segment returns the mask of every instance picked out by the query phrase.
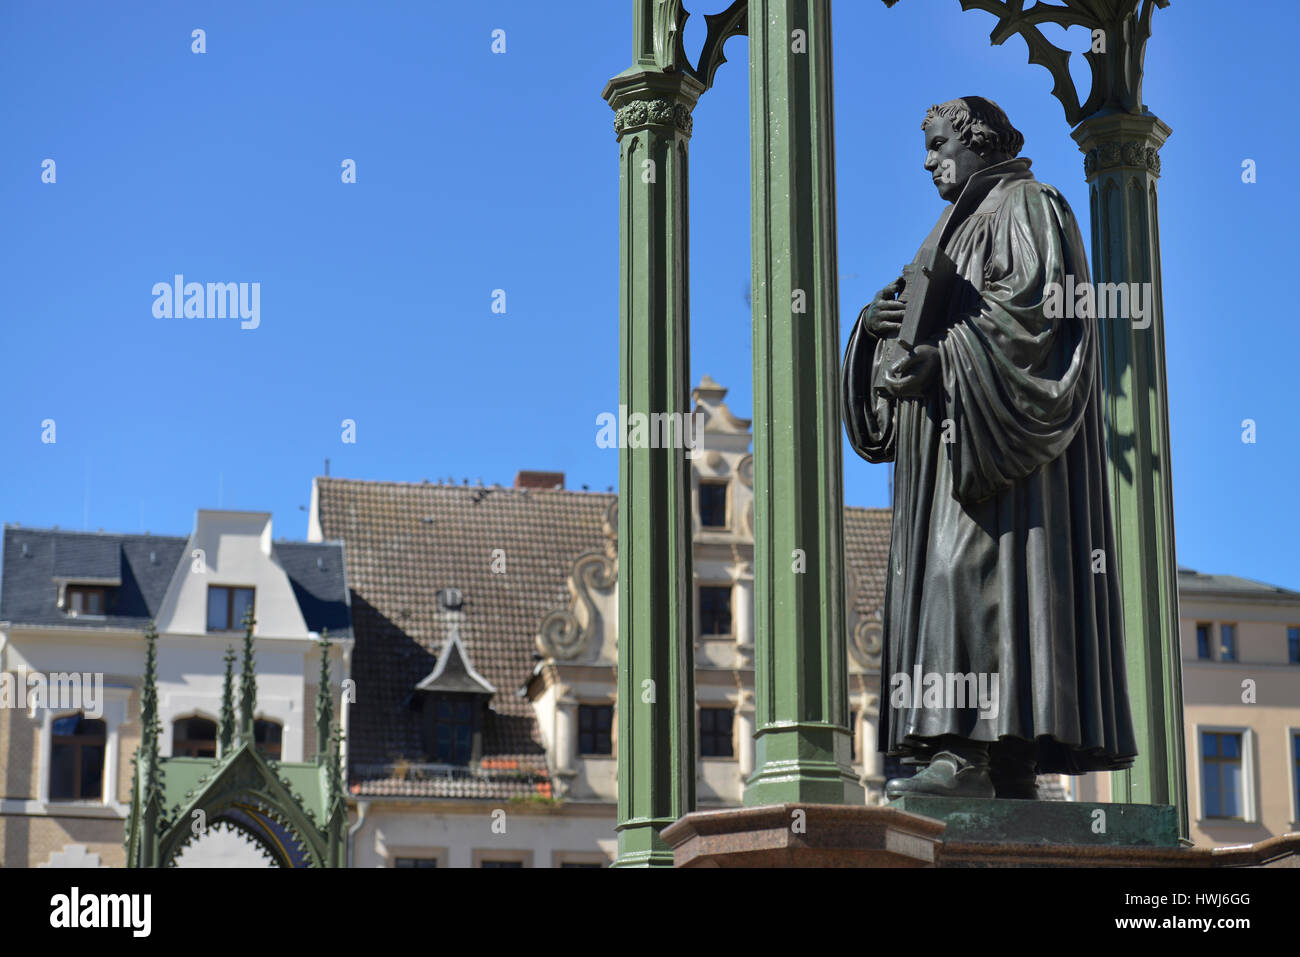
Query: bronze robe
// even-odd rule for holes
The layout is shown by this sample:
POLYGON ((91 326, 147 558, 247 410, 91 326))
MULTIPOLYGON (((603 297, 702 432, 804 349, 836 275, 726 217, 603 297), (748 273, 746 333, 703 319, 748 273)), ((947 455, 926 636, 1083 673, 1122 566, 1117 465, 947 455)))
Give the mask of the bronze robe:
POLYGON ((1089 281, 1085 247, 1073 213, 1059 191, 1034 179, 1024 158, 993 165, 971 177, 957 201, 946 208, 924 245, 940 244, 956 265, 958 277, 948 311, 948 329, 938 332, 941 369, 927 396, 899 400, 876 393, 884 344, 857 323, 847 346, 843 382, 846 426, 853 449, 870 462, 895 462, 892 532, 885 598, 879 748, 889 755, 928 761, 938 735, 954 734, 986 743, 1009 738, 1034 743, 1039 771, 1072 773, 1129 768, 1137 752, 1126 688, 1123 626, 1106 475, 1096 318, 1045 318, 1046 284, 1089 281), (910 707, 890 708, 891 675, 923 673, 999 675, 999 713, 981 718, 976 708, 923 708, 919 688, 910 707))

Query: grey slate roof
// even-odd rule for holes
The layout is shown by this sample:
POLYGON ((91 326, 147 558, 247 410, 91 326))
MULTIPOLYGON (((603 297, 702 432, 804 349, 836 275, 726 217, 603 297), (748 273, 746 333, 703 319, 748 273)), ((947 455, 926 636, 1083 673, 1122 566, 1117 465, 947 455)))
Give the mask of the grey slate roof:
MULTIPOLYGON (((188 537, 133 534, 113 534, 30 528, 5 524, 0 564, 0 620, 20 624, 95 629, 110 627, 141 629, 157 615, 174 571, 184 558, 188 537), (57 607, 57 578, 74 581, 119 580, 105 616, 69 616, 57 607)), ((272 550, 289 577, 309 630, 329 629, 331 637, 352 637, 343 546, 339 543, 304 543, 276 542, 272 550)))
POLYGON ((1237 576, 1210 574, 1204 574, 1183 566, 1178 567, 1178 586, 1180 594, 1191 596, 1202 594, 1221 596, 1238 596, 1244 598, 1270 598, 1300 601, 1300 592, 1237 576))
POLYGON ((353 636, 345 550, 341 542, 308 543, 304 542, 275 542, 273 552, 288 576, 309 631, 320 632, 328 628, 330 638, 349 638, 353 636))
POLYGON ((119 535, 30 528, 5 524, 4 529, 2 567, 0 578, 0 620, 21 624, 97 629, 105 627, 142 628, 158 611, 174 571, 182 557, 187 538, 170 536, 119 535), (115 600, 111 600, 105 617, 67 617, 57 606, 57 578, 80 579, 119 578, 115 600))

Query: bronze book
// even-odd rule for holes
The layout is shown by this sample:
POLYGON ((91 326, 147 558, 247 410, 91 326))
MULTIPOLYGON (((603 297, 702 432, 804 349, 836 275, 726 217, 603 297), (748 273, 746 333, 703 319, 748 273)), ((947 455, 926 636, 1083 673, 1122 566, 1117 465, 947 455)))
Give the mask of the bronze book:
POLYGON ((939 247, 925 247, 914 262, 903 268, 904 287, 897 295, 897 301, 905 303, 906 308, 898 336, 887 344, 886 367, 890 368, 915 346, 938 333, 946 320, 956 272, 955 262, 939 247))

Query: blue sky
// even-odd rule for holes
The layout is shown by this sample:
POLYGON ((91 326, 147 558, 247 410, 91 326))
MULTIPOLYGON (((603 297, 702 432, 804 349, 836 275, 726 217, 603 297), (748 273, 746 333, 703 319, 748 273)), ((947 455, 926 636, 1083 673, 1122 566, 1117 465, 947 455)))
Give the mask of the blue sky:
MULTIPOLYGON (((617 149, 602 86, 630 63, 630 1, 574 0, 560 16, 554 5, 521 0, 450 3, 55 3, 8 0, 0 7, 0 216, 0 271, 8 310, 0 329, 0 520, 28 525, 185 534, 199 506, 272 510, 278 536, 304 537, 311 481, 329 457, 334 476, 404 481, 453 477, 509 484, 518 468, 565 470, 570 488, 616 485, 617 452, 595 446, 596 415, 617 409, 617 149), (261 323, 154 318, 152 287, 179 272, 194 282, 261 282, 261 323), (342 160, 356 161, 357 184, 340 183, 342 160), (206 30, 206 54, 191 53, 193 29, 206 30), (492 313, 492 290, 506 290, 506 315, 492 313), (506 30, 506 53, 492 54, 492 30, 506 30), (356 444, 342 443, 342 419, 356 421, 356 444), (40 182, 44 159, 56 160, 56 183, 40 182), (41 442, 43 420, 54 419, 57 442, 41 442)), ((1300 338, 1290 280, 1300 248, 1286 224, 1300 211, 1294 168, 1300 133, 1278 104, 1298 86, 1293 46, 1300 4, 1257 0, 1240 8, 1198 0, 1178 0, 1156 13, 1143 98, 1175 131, 1162 153, 1161 210, 1177 543, 1182 564, 1300 588, 1300 512, 1293 499, 1300 441, 1293 389, 1300 338), (1256 160, 1257 183, 1241 183, 1241 162, 1256 160), (1244 418, 1256 420, 1257 442, 1242 443, 1244 418)), ((1086 216, 1082 163, 1044 69, 1027 64, 1023 40, 990 47, 991 15, 961 12, 956 0, 836 0, 835 69, 842 342, 860 307, 909 260, 942 207, 922 166, 920 122, 930 103, 973 92, 997 100, 1027 137, 1023 155, 1086 216)), ((714 88, 697 107, 692 152, 692 379, 707 373, 729 387, 733 412, 751 415, 751 319, 744 297, 749 277, 749 171, 745 40, 736 38, 714 88)), ((847 455, 846 502, 887 505, 887 471, 847 455)), ((704 18, 725 0, 689 0, 688 49, 698 51, 704 18)), ((1050 29, 1048 37, 1082 51, 1085 37, 1050 29)))

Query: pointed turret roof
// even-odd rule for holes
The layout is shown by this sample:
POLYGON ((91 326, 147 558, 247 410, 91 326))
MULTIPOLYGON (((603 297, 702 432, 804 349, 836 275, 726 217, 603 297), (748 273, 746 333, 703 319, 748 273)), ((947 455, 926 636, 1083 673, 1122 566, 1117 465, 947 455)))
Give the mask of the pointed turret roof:
POLYGON ((461 639, 458 627, 453 626, 450 636, 432 672, 416 685, 416 690, 426 692, 446 692, 495 694, 497 689, 475 670, 461 639))

